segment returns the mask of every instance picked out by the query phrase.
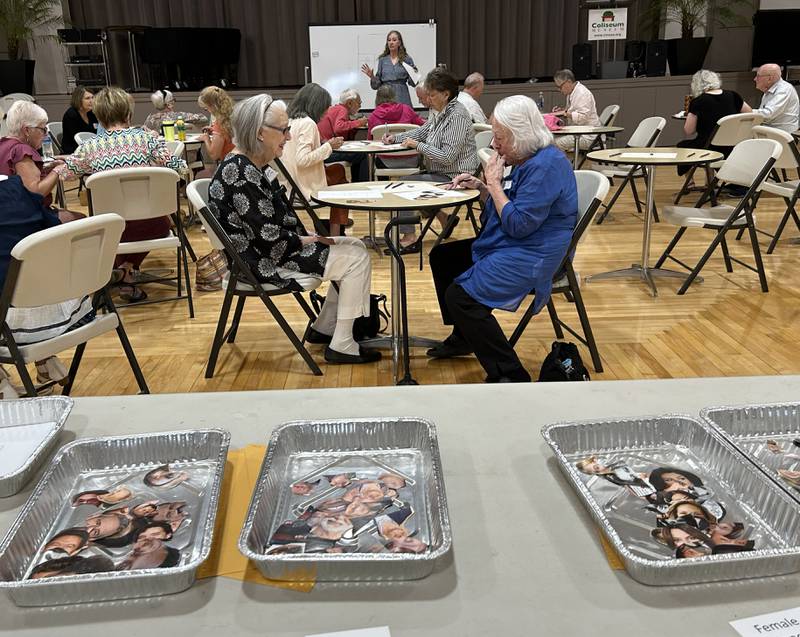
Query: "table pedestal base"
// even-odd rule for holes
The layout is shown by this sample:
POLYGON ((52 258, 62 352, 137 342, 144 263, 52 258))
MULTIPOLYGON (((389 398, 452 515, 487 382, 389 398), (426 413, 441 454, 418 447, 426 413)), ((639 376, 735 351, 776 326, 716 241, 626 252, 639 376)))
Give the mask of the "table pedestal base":
MULTIPOLYGON (((654 279, 656 277, 674 278, 685 279, 691 274, 687 272, 680 272, 663 268, 644 267, 640 264, 632 264, 630 268, 626 268, 613 271, 596 274, 585 277, 587 283, 593 280, 597 280, 628 277, 635 277, 647 283, 654 297, 658 296, 657 288, 654 279)), ((702 283, 703 278, 698 276, 695 280, 702 283)))

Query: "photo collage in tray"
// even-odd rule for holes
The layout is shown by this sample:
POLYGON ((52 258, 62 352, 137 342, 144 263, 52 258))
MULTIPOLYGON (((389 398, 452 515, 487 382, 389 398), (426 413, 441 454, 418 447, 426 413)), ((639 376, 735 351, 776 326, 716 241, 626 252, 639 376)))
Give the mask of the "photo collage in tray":
POLYGON ((800 491, 800 438, 794 437, 780 438, 776 437, 750 445, 745 444, 744 447, 751 447, 748 451, 752 453, 767 466, 773 469, 784 484, 800 491))
POLYGON ((595 455, 582 458, 575 462, 575 467, 584 477, 586 485, 604 509, 608 518, 629 548, 644 556, 685 558, 752 551, 756 548, 752 527, 745 523, 746 515, 735 506, 735 496, 715 491, 706 478, 698 473, 697 467, 674 461, 678 458, 670 458, 670 463, 656 463, 650 458, 628 454, 624 457, 609 455, 595 455))
POLYGON ((346 468, 348 458, 333 462, 285 486, 292 518, 283 521, 272 534, 266 547, 266 555, 313 553, 318 554, 365 553, 409 553, 420 554, 428 551, 428 544, 421 539, 419 514, 413 506, 414 492, 419 486, 410 476, 373 458, 359 457, 359 469, 346 468))
POLYGON ((203 490, 213 472, 206 463, 185 467, 167 464, 145 469, 105 472, 82 479, 69 496, 54 528, 38 554, 27 577, 33 579, 70 575, 80 575, 116 571, 174 567, 186 562, 192 551, 193 539, 202 518, 203 490))

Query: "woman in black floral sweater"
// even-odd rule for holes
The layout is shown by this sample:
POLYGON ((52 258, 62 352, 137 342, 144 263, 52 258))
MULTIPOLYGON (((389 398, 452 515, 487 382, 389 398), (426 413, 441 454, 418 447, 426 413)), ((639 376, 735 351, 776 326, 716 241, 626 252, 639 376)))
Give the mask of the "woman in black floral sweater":
POLYGON ((234 246, 259 280, 278 287, 299 291, 315 287, 320 280, 335 281, 340 285, 338 295, 333 285, 329 289, 325 303, 307 338, 309 342, 326 344, 325 360, 334 363, 369 363, 380 359, 379 351, 360 348, 353 338, 352 327, 356 318, 368 315, 371 269, 369 254, 360 240, 348 237, 320 237, 307 232, 295 213, 282 198, 275 174, 266 164, 280 155, 290 136, 285 103, 262 93, 237 103, 232 116, 235 149, 219 166, 209 187, 209 209, 229 235, 234 246))

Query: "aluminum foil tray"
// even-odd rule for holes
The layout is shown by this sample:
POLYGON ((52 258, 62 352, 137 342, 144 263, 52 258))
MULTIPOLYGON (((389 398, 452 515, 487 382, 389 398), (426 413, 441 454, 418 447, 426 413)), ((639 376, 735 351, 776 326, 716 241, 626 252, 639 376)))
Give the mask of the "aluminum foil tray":
POLYGON ((800 502, 800 403, 779 403, 775 404, 717 407, 707 408, 701 411, 701 418, 732 441, 747 457, 772 478, 796 500, 800 502))
POLYGON ((57 396, 49 397, 0 401, 0 497, 7 497, 16 494, 26 485, 56 444, 65 422, 73 406, 72 398, 57 396))
MULTIPOLYGON (((451 536, 444 483, 435 426, 429 422, 415 418, 371 419, 291 422, 274 429, 239 541, 239 549, 268 578, 297 581, 383 581, 419 579, 431 574, 437 562, 451 549, 451 536), (385 539, 387 517, 374 516, 372 526, 348 512, 334 515, 326 503, 355 497, 353 489, 361 493, 379 488, 384 490, 386 511, 388 515, 396 515, 403 510, 400 534, 409 536, 408 544, 417 552, 391 552, 402 548, 385 539), (319 531, 307 525, 302 533, 288 529, 299 517, 315 513, 323 517, 327 511, 336 524, 352 525, 346 535, 334 540, 341 528, 328 538, 327 548, 320 548, 319 531), (303 535, 286 542, 287 532, 303 535), (338 487, 336 476, 349 484, 338 487), (284 545, 275 545, 281 534, 284 538, 284 545), (394 481, 385 477, 393 473, 394 481)), ((317 529, 333 529, 320 521, 317 529)))
POLYGON ((648 585, 674 585, 778 575, 800 571, 800 505, 734 447, 722 434, 705 424, 683 415, 669 415, 636 419, 557 424, 546 427, 541 432, 555 454, 560 467, 622 559, 630 576, 648 585))
POLYGON ((209 556, 220 489, 230 436, 223 430, 209 429, 126 436, 80 439, 61 448, 0 545, 0 589, 5 589, 13 601, 20 606, 45 606, 153 596, 178 592, 192 586, 198 566, 209 556))

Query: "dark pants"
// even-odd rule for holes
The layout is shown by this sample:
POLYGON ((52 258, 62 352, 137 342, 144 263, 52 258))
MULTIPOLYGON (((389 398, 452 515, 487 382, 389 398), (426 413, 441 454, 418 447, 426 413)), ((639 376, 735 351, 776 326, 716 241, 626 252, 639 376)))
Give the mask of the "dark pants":
MULTIPOLYGON (((165 216, 142 220, 135 220, 127 221, 123 232, 120 241, 125 242, 141 241, 168 237, 171 226, 169 217, 165 216)), ((148 253, 138 253, 118 255, 115 259, 115 268, 127 262, 132 264, 134 269, 138 269, 148 253)))
POLYGON ((338 162, 348 162, 351 167, 351 178, 352 182, 365 182, 369 181, 369 171, 368 158, 366 153, 359 153, 335 151, 323 162, 327 164, 338 162))
POLYGON ((444 325, 454 325, 453 335, 468 342, 487 375, 487 382, 498 382, 501 378, 517 382, 530 382, 531 378, 514 351, 489 307, 475 300, 459 285, 453 280, 473 265, 471 249, 474 238, 441 244, 430 251, 429 260, 444 325))

